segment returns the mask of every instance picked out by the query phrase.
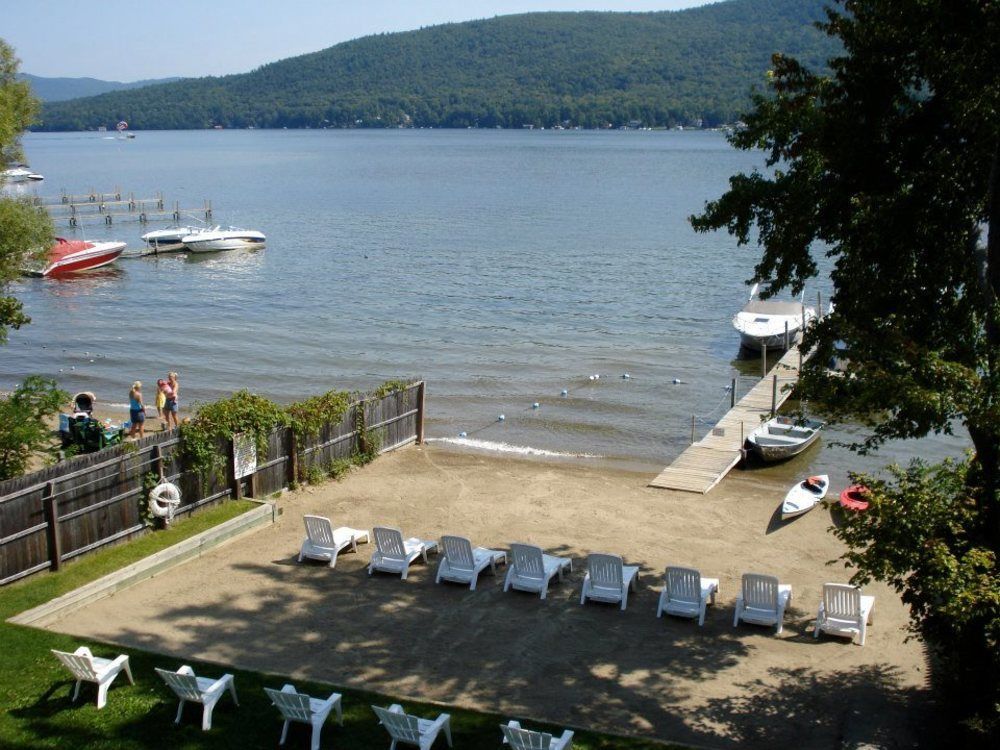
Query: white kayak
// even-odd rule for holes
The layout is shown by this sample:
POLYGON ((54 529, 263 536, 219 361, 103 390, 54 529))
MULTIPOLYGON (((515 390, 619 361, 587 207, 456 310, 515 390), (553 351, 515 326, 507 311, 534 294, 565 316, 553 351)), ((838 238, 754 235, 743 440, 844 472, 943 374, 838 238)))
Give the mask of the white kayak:
POLYGON ((829 488, 829 479, 828 475, 811 476, 803 481, 796 483, 787 493, 782 504, 781 515, 783 521, 803 514, 809 511, 825 497, 829 488))

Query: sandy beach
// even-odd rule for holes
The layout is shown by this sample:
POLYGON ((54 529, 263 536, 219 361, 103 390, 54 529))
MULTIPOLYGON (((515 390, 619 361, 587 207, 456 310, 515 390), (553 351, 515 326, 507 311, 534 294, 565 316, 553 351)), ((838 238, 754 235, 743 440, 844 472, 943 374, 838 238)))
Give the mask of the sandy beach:
POLYGON ((163 653, 165 667, 193 658, 509 715, 717 748, 842 748, 868 743, 887 748, 918 746, 930 714, 925 655, 919 643, 906 640, 906 611, 893 591, 878 584, 865 588, 877 598, 866 647, 827 635, 814 640, 812 627, 823 583, 849 578, 838 558, 842 548, 828 532, 832 514, 823 508, 784 524, 775 512, 786 489, 762 471, 735 472, 706 497, 647 488, 651 476, 458 452, 428 445, 401 449, 342 479, 281 496, 279 522, 192 562, 70 615, 53 627, 60 631, 163 653), (366 572, 372 544, 341 555, 334 570, 319 562, 296 563, 306 513, 329 516, 336 526, 397 525, 405 535, 434 540, 448 533, 469 536, 474 544, 506 550, 511 541, 526 541, 573 559, 574 572, 550 588, 549 597, 502 591, 503 567, 495 578, 485 572, 475 592, 457 584, 433 584, 437 561, 413 563, 409 579, 366 572), (694 620, 654 617, 665 565, 689 565, 722 582, 718 600, 701 629, 694 620), (732 624, 735 597, 742 572, 772 573, 793 587, 793 599, 780 637, 772 628, 732 624), (638 589, 623 613, 616 605, 578 604, 587 552, 613 551, 640 568, 638 589))

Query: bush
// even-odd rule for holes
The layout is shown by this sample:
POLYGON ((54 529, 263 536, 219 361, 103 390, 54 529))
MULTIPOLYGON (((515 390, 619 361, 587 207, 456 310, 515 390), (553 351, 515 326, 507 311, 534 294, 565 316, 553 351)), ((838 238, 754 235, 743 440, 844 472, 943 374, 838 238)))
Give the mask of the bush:
POLYGON ((47 423, 48 418, 59 412, 61 406, 69 400, 69 394, 59 389, 54 380, 35 375, 27 377, 10 395, 0 397, 0 480, 16 477, 25 473, 32 455, 43 452, 55 457, 56 449, 51 440, 51 430, 47 423))

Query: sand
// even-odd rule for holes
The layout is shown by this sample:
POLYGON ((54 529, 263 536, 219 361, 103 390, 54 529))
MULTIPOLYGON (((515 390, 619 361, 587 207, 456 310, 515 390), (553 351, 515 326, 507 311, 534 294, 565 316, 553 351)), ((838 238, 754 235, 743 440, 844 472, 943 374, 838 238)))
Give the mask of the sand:
POLYGON ((768 471, 736 472, 706 497, 647 488, 650 476, 473 454, 424 445, 402 449, 343 479, 281 496, 278 522, 183 566, 74 613, 52 627, 63 632, 168 654, 164 666, 196 658, 247 668, 532 719, 721 748, 840 748, 867 742, 883 747, 915 747, 930 715, 925 654, 918 642, 906 640, 906 610, 890 588, 872 583, 864 590, 877 598, 866 647, 830 636, 812 637, 822 583, 848 580, 842 564, 826 565, 843 551, 829 532, 831 513, 822 508, 782 525, 775 512, 786 488, 768 479, 768 471), (456 584, 433 584, 437 560, 413 563, 408 581, 386 574, 366 575, 371 544, 341 554, 334 571, 321 562, 296 563, 306 512, 329 516, 335 525, 400 527, 406 536, 434 539, 448 533, 469 536, 474 544, 504 549, 511 541, 526 541, 574 559, 574 573, 551 586, 547 600, 522 592, 502 593, 503 567, 495 579, 485 572, 475 592, 456 584), (662 572, 666 564, 690 565, 721 581, 720 597, 701 628, 692 620, 654 617, 662 572), (772 628, 732 624, 734 601, 742 572, 771 572, 794 588, 782 635, 772 628), (614 551, 640 567, 639 586, 623 613, 616 605, 578 604, 587 551, 614 551))

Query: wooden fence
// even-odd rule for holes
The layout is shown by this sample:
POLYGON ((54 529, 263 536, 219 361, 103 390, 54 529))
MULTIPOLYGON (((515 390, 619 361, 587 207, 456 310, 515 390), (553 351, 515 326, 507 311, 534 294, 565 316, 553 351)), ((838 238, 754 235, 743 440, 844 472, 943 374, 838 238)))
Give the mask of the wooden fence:
POLYGON ((175 514, 189 513, 196 508, 232 497, 262 498, 283 489, 314 466, 326 470, 336 459, 346 459, 359 450, 358 409, 363 409, 367 434, 377 441, 380 453, 423 440, 424 382, 418 382, 378 399, 361 399, 349 407, 340 423, 327 425, 300 447, 291 428, 279 428, 269 436, 266 456, 258 456, 255 470, 238 480, 233 439, 220 441, 218 451, 227 458, 225 476, 202 477, 183 461, 178 450, 180 440, 177 430, 152 434, 139 441, 74 458, 26 476, 0 482, 0 585, 46 569, 58 569, 64 561, 149 530, 143 514, 143 476, 152 472, 180 486, 182 501, 175 514))

